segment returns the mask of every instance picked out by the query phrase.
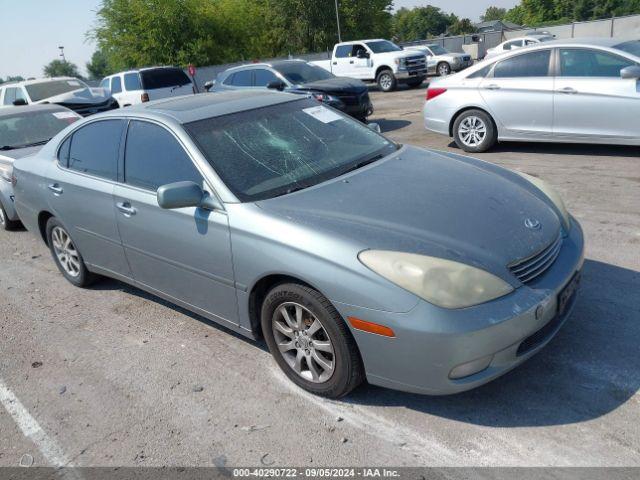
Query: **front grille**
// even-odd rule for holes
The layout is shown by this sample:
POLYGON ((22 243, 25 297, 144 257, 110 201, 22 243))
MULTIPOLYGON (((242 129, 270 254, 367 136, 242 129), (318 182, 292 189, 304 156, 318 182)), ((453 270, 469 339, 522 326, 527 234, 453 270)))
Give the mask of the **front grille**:
POLYGON ((417 56, 413 57, 409 57, 405 59, 407 69, 410 73, 412 72, 424 70, 426 67, 426 58, 423 56, 417 56))
POLYGON ((561 232, 556 239, 552 243, 536 254, 525 259, 516 262, 509 265, 509 271, 523 283, 528 283, 545 272, 553 264, 560 252, 562 245, 562 237, 561 232))

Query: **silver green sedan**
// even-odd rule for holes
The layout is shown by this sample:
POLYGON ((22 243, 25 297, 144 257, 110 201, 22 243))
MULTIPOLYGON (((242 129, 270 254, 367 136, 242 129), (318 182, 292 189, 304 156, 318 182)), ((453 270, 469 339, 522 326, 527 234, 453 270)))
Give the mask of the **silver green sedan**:
POLYGON ((583 233, 577 221, 568 214, 559 196, 544 182, 475 159, 399 145, 345 115, 310 99, 285 93, 241 91, 191 96, 159 101, 90 117, 64 130, 34 157, 20 159, 14 164, 16 207, 26 227, 45 240, 62 275, 77 287, 87 286, 99 275, 115 278, 164 298, 251 338, 263 337, 279 366, 294 383, 314 393, 335 398, 346 394, 363 381, 392 388, 428 394, 448 394, 476 387, 498 377, 538 352, 560 329, 575 301, 583 258, 583 233))

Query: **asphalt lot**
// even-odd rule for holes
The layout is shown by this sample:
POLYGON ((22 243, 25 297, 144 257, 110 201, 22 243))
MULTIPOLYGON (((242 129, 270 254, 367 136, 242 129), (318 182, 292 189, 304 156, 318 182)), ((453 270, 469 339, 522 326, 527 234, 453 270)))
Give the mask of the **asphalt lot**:
MULTIPOLYGON (((449 397, 425 397, 365 386, 343 401, 322 400, 301 391, 282 376, 262 343, 250 342, 183 310, 116 281, 105 280, 86 290, 75 289, 60 276, 42 241, 26 231, 0 234, 0 401, 0 466, 15 466, 21 461, 40 466, 55 461, 82 466, 186 465, 216 466, 360 466, 379 465, 640 466, 640 347, 640 152, 638 148, 531 144, 505 144, 478 157, 546 179, 560 191, 569 209, 583 223, 587 244, 582 290, 572 317, 546 349, 521 367, 477 390, 449 397)), ((458 152, 450 139, 423 131, 421 113, 425 89, 371 94, 377 111, 372 119, 397 141, 458 152)))

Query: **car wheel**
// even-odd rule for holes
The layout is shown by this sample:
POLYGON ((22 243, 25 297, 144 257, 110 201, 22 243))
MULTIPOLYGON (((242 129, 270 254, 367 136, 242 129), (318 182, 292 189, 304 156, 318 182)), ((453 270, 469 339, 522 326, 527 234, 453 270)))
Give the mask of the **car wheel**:
POLYGON ((455 142, 462 149, 467 152, 475 153, 487 151, 497 142, 497 132, 493 121, 488 114, 480 110, 469 110, 462 113, 454 122, 453 131, 455 142))
POLYGON ((347 394, 359 385, 363 379, 363 366, 355 341, 344 321, 329 301, 317 291, 305 286, 293 283, 279 284, 267 294, 261 309, 261 324, 263 333, 269 349, 279 366, 291 381, 309 392, 331 398, 338 398, 347 394))
POLYGON ((74 285, 80 287, 84 287, 88 286, 95 281, 96 275, 88 271, 81 255, 74 243, 65 227, 53 216, 47 223, 46 228, 46 238, 54 260, 59 270, 68 281, 74 285))
POLYGON ((392 71, 390 70, 382 70, 378 75, 376 80, 378 86, 381 91, 386 92, 394 91, 397 85, 397 81, 392 71))
POLYGON ((451 69, 450 65, 446 62, 442 62, 438 64, 437 68, 437 72, 439 76, 446 76, 450 74, 451 73, 451 69))
POLYGON ((0 203, 0 230, 9 231, 13 230, 18 227, 19 223, 14 221, 9 220, 5 210, 1 202, 0 203))
POLYGON ((423 84, 424 79, 425 78, 421 77, 417 79, 408 80, 407 84, 409 87, 410 88, 416 88, 423 84))

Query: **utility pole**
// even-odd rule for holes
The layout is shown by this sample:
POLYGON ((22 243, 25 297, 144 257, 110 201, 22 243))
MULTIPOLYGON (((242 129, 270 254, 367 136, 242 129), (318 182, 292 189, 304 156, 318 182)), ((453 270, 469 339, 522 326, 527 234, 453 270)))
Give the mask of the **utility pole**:
POLYGON ((338 6, 338 0, 335 0, 336 17, 337 23, 338 35, 338 39, 339 43, 341 43, 341 39, 340 24, 338 6))
POLYGON ((60 46, 58 47, 60 50, 60 56, 62 59, 62 61, 66 63, 66 60, 64 52, 64 46, 60 46))

